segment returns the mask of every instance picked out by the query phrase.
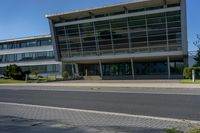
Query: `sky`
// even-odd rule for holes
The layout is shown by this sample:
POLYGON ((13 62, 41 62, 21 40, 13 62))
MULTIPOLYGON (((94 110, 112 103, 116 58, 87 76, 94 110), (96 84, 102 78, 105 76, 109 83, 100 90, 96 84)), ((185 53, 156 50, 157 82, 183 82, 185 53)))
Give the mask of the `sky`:
MULTIPOLYGON (((39 35, 50 34, 47 18, 45 18, 45 15, 50 14, 64 12, 79 10, 88 8, 104 6, 105 5, 117 4, 117 3, 130 1, 132 0, 1 0, 0 7, 0 40, 16 38, 32 36, 39 35)), ((200 0, 187 0, 187 14, 188 34, 188 38, 189 50, 192 51, 196 50, 196 48, 193 44, 194 41, 196 41, 196 35, 200 33, 200 15, 199 17, 200 9, 200 0)))

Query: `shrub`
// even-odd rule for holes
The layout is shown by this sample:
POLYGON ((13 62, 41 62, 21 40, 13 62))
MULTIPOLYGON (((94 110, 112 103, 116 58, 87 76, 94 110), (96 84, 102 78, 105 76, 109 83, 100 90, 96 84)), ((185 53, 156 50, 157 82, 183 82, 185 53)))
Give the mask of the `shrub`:
POLYGON ((189 67, 185 67, 187 68, 184 68, 183 73, 183 77, 186 79, 191 79, 192 77, 192 71, 189 67))
POLYGON ((17 80, 21 80, 25 78, 25 74, 24 73, 20 67, 14 64, 15 65, 12 65, 6 66, 6 69, 3 75, 9 78, 17 80))
POLYGON ((68 71, 64 71, 62 74, 62 76, 64 79, 68 79, 70 75, 68 71))
POLYGON ((184 67, 183 76, 185 79, 192 79, 192 70, 195 70, 195 74, 196 78, 200 78, 200 68, 196 67, 190 67, 192 68, 187 67, 185 69, 184 67))

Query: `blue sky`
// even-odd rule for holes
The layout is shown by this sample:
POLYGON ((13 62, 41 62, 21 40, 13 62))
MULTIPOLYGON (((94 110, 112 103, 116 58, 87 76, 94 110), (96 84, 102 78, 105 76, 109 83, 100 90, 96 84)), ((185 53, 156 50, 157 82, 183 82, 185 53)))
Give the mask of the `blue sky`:
MULTIPOLYGON (((0 40, 14 38, 24 37, 28 36, 48 34, 50 33, 47 19, 45 17, 46 14, 58 13, 62 12, 88 8, 93 7, 97 7, 110 4, 122 2, 131 1, 132 0, 1 0, 0 9, 0 40)), ((199 14, 200 10, 199 4, 200 6, 200 0, 187 0, 188 27, 188 32, 189 50, 192 51, 196 49, 193 45, 193 43, 196 39, 196 34, 200 34, 200 18, 199 14)))

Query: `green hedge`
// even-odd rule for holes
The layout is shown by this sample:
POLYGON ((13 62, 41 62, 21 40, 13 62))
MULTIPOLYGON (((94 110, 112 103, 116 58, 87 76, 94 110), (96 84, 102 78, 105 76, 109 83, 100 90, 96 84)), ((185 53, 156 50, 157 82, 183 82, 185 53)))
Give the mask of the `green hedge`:
POLYGON ((185 69, 184 67, 183 76, 185 79, 192 79, 192 70, 195 70, 195 75, 197 79, 200 79, 200 68, 198 67, 189 67, 191 68, 187 67, 185 69))

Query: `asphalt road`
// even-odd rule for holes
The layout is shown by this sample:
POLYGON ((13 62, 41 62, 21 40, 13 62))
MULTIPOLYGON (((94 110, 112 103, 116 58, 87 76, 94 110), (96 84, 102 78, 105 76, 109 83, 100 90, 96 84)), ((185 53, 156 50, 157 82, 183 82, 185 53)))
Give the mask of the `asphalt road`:
POLYGON ((174 118, 192 120, 200 120, 200 96, 196 95, 159 94, 153 94, 131 93, 122 93, 100 92, 84 92, 76 91, 78 92, 68 91, 59 91, 37 90, 0 90, 0 102, 7 102, 28 104, 41 105, 60 107, 80 109, 93 110, 111 112, 124 113, 138 115, 143 115, 161 117, 174 118))

